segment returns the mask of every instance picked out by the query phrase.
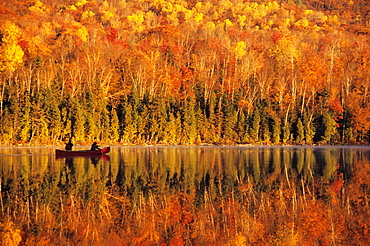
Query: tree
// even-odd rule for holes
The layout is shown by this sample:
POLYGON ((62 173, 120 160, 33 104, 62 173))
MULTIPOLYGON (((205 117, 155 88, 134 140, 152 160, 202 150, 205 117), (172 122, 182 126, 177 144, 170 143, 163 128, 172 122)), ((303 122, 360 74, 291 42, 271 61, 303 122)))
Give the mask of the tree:
POLYGON ((19 137, 21 141, 25 142, 29 141, 29 140, 31 136, 31 109, 32 105, 31 104, 31 100, 29 96, 27 94, 26 97, 24 99, 24 104, 21 115, 20 122, 19 137))
POLYGON ((259 132, 261 125, 260 127, 261 120, 260 113, 258 109, 256 109, 253 116, 252 121, 251 133, 250 134, 253 141, 258 141, 259 139, 259 132))
POLYGON ((324 134, 322 137, 325 142, 330 142, 333 138, 337 132, 337 124, 332 115, 330 112, 324 112, 323 116, 324 134))
POLYGON ((280 142, 281 129, 280 124, 280 119, 276 118, 274 118, 273 130, 272 137, 272 141, 276 144, 280 142))
POLYGON ((300 116, 297 120, 297 133, 296 140, 298 143, 302 143, 305 137, 304 132, 304 127, 301 119, 300 116))
POLYGON ((186 144, 194 144, 197 139, 197 132, 196 117, 195 119, 196 114, 194 104, 195 103, 191 100, 193 99, 189 99, 185 101, 185 108, 183 113, 182 122, 182 142, 186 144))
POLYGON ((84 109, 81 104, 77 101, 75 101, 74 107, 72 113, 72 131, 76 142, 81 142, 85 141, 85 135, 86 137, 85 130, 85 125, 86 121, 85 118, 84 109))
POLYGON ((119 121, 116 109, 112 109, 111 112, 110 120, 109 135, 109 139, 114 142, 118 142, 119 140, 119 121))
POLYGON ((308 143, 312 143, 313 139, 315 135, 315 133, 314 128, 312 124, 313 124, 313 114, 308 114, 310 113, 306 112, 303 117, 303 122, 305 134, 305 142, 308 143))
POLYGON ((20 46, 18 42, 21 37, 21 32, 19 28, 13 23, 9 21, 5 21, 0 27, 0 78, 1 82, 0 89, 0 116, 3 112, 3 106, 4 94, 6 86, 6 81, 11 79, 11 74, 15 71, 17 67, 23 63, 24 52, 20 46))
POLYGON ((124 110, 124 125, 123 138, 124 142, 132 143, 135 139, 137 132, 137 127, 136 122, 133 117, 133 111, 132 106, 130 103, 126 103, 124 110))

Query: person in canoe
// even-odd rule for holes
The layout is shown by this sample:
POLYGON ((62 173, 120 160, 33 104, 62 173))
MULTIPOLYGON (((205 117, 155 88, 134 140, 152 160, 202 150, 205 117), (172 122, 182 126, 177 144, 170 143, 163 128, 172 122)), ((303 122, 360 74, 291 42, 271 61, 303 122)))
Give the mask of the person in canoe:
POLYGON ((69 138, 69 142, 66 144, 65 149, 66 150, 72 150, 73 144, 71 141, 71 138, 69 138))
POLYGON ((94 142, 92 145, 90 150, 94 151, 99 150, 101 150, 98 144, 96 143, 98 142, 94 142))

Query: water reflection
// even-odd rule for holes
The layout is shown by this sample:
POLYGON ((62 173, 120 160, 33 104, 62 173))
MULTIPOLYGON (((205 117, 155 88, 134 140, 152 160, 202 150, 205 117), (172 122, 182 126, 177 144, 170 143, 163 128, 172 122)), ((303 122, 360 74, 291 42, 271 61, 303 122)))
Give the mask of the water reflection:
POLYGON ((49 192, 86 192, 90 189, 96 189, 98 184, 103 191, 113 183, 131 195, 149 191, 158 192, 174 190, 197 190, 212 189, 218 192, 226 192, 240 185, 251 181, 262 189, 269 186, 273 186, 284 180, 291 181, 308 182, 312 179, 319 177, 329 182, 336 179, 336 173, 342 173, 344 178, 350 178, 353 163, 370 159, 369 148, 335 147, 228 147, 113 147, 109 156, 87 157, 70 157, 56 158, 54 154, 54 148, 0 148, 0 168, 2 191, 22 190, 26 194, 34 190, 45 189, 49 192))

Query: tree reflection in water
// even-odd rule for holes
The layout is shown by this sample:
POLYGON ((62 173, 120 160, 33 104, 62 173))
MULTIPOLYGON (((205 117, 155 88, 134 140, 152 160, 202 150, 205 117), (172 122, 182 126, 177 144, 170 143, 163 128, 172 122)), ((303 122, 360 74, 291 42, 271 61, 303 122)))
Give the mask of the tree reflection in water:
MULTIPOLYGON (((370 156, 368 148, 354 148, 276 147, 272 148, 230 147, 114 147, 108 156, 63 158, 57 159, 51 154, 44 154, 35 150, 1 156, 0 170, 1 178, 1 214, 4 219, 0 225, 22 234, 24 244, 31 245, 42 239, 51 244, 74 244, 87 245, 104 241, 104 245, 131 244, 192 244, 264 244, 268 243, 279 244, 304 242, 310 244, 325 242, 344 244, 351 239, 361 241, 369 236, 359 229, 368 224, 369 205, 365 202, 369 194, 363 192, 368 185, 369 162, 370 156), (355 235, 351 234, 354 227, 361 231, 355 235)), ((6 236, 3 229, 1 237, 6 236)))

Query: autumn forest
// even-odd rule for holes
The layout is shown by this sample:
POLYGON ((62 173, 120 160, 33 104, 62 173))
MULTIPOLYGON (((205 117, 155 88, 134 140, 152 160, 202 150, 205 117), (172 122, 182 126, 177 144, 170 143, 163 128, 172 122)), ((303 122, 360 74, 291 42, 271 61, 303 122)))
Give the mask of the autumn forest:
POLYGON ((230 144, 234 143, 271 144, 305 144, 368 143, 370 138, 370 3, 365 0, 294 0, 283 1, 211 0, 207 1, 159 0, 90 0, 51 0, 45 1, 25 0, 3 1, 0 6, 0 145, 32 144, 60 144, 71 135, 76 143, 86 143, 95 139, 111 143, 154 144, 230 144))

